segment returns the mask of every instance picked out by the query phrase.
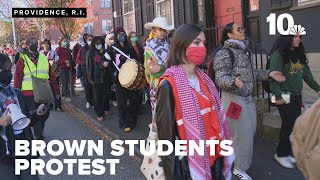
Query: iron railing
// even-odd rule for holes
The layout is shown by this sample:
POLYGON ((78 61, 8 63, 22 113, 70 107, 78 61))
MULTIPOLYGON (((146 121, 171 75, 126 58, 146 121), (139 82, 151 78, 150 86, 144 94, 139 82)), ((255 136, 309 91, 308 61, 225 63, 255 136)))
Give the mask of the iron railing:
MULTIPOLYGON (((269 51, 265 50, 259 42, 252 40, 251 41, 249 37, 250 45, 250 54, 251 62, 253 63, 253 67, 257 69, 266 70, 266 65, 267 63, 270 59, 270 55, 269 51)), ((255 91, 254 95, 256 96, 254 97, 268 99, 268 105, 269 113, 272 105, 273 107, 273 104, 271 102, 271 93, 266 92, 263 87, 262 84, 262 82, 256 82, 255 91)))

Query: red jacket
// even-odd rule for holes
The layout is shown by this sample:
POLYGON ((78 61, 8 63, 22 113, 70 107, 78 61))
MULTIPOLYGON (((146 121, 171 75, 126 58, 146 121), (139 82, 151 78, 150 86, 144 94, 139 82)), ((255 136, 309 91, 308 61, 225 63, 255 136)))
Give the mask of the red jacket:
POLYGON ((78 43, 73 47, 72 52, 72 58, 75 60, 77 56, 80 49, 81 49, 81 45, 78 43))
MULTIPOLYGON (((21 90, 22 86, 22 82, 24 75, 23 70, 24 72, 24 60, 20 58, 16 65, 16 68, 14 78, 14 87, 15 87, 21 90)), ((50 64, 49 66, 49 78, 50 84, 55 95, 60 95, 60 92, 59 87, 55 78, 56 78, 54 73, 52 70, 50 64)), ((33 96, 33 91, 22 91, 23 95, 26 96, 33 96)), ((31 59, 36 66, 38 61, 34 59, 31 59)))
POLYGON ((56 50, 58 57, 59 55, 58 67, 62 69, 70 69, 71 67, 70 65, 69 68, 65 62, 67 60, 71 61, 69 59, 69 58, 71 55, 70 51, 66 48, 62 47, 58 47, 56 50))

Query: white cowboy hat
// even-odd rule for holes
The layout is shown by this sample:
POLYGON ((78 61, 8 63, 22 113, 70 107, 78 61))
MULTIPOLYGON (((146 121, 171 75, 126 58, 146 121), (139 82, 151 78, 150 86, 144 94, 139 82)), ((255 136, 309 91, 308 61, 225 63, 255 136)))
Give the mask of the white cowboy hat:
POLYGON ((144 25, 145 29, 149 29, 150 30, 154 28, 161 28, 166 30, 169 31, 175 28, 173 26, 169 26, 167 21, 165 17, 158 17, 154 19, 153 22, 149 22, 144 25))

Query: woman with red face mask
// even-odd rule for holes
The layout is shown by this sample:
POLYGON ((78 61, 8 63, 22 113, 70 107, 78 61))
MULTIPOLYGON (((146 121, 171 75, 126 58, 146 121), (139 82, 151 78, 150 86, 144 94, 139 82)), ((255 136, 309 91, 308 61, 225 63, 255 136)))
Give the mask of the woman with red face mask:
MULTIPOLYGON (((156 99, 155 120, 159 139, 172 141, 173 145, 177 137, 181 140, 192 140, 196 142, 215 139, 220 141, 224 140, 231 139, 228 122, 225 115, 218 92, 214 84, 209 77, 199 67, 205 60, 207 55, 205 34, 198 26, 186 24, 179 27, 174 34, 171 42, 171 46, 167 61, 167 69, 160 79, 156 99)), ((181 159, 173 155, 160 157, 163 164, 164 172, 166 179, 201 179, 205 180, 218 179, 231 179, 231 164, 233 156, 225 157, 219 155, 220 147, 215 146, 215 156, 209 155, 213 153, 209 147, 205 148, 203 157, 195 152, 194 156, 186 156, 181 159)))

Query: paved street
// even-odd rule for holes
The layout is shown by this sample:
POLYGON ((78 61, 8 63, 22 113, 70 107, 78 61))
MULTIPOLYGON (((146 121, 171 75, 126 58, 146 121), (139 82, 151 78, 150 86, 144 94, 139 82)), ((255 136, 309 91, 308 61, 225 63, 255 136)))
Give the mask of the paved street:
MULTIPOLYGON (((254 180, 304 180, 303 176, 297 168, 293 169, 286 169, 280 166, 273 158, 277 143, 265 140, 259 137, 255 137, 254 154, 252 168, 248 172, 254 180)), ((150 117, 151 115, 150 110, 146 109, 144 113, 140 115, 137 127, 130 133, 126 133, 118 128, 117 107, 112 107, 112 115, 108 116, 105 121, 101 123, 96 121, 96 116, 92 108, 88 109, 85 108, 85 97, 80 88, 76 88, 77 90, 77 97, 73 97, 72 105, 75 109, 79 110, 87 116, 91 117, 91 121, 95 122, 101 125, 103 129, 109 131, 121 139, 146 139, 148 135, 148 125, 151 121, 150 117)), ((238 180, 234 176, 232 180, 238 180)), ((136 167, 138 172, 138 167, 136 167)))
MULTIPOLYGON (((149 131, 148 125, 151 121, 151 111, 144 105, 144 113, 139 116, 139 122, 136 128, 130 133, 125 133, 118 128, 117 107, 111 107, 112 115, 108 116, 105 121, 101 123, 96 121, 96 116, 92 108, 88 109, 85 108, 85 97, 83 93, 83 89, 80 84, 79 80, 77 80, 76 97, 72 97, 71 107, 67 104, 65 104, 66 110, 72 112, 72 116, 69 112, 58 112, 52 111, 50 117, 46 123, 45 134, 45 139, 47 142, 54 139, 63 140, 99 140, 104 139, 104 159, 110 159, 115 158, 110 155, 110 139, 114 138, 113 135, 122 140, 129 139, 146 139, 149 131), (108 135, 103 132, 107 131, 111 133, 111 137, 108 135)), ((282 167, 275 161, 273 157, 277 144, 274 142, 267 141, 261 138, 256 137, 255 141, 253 162, 252 167, 248 172, 254 180, 304 180, 303 176, 297 168, 293 169, 286 169, 282 167)), ((108 165, 106 165, 106 174, 99 176, 80 176, 78 175, 68 176, 65 169, 62 174, 55 176, 49 175, 45 176, 41 176, 41 180, 95 180, 110 179, 114 180, 121 179, 125 180, 130 179, 145 179, 140 170, 140 166, 142 162, 141 158, 133 157, 129 157, 127 153, 118 159, 120 159, 120 164, 116 166, 116 175, 112 177, 109 173, 108 165)), ((67 157, 66 152, 61 156, 57 158, 61 160, 66 159, 72 159, 72 157, 67 157)), ((102 158, 96 156, 92 157, 84 156, 80 159, 91 159, 102 158)), ((47 156, 42 158, 46 161, 53 157, 47 156)), ((234 176, 232 180, 238 180, 234 176)), ((74 168, 75 173, 78 168, 74 168)))
MULTIPOLYGON (((96 142, 101 139, 105 139, 105 137, 102 137, 98 130, 91 127, 87 124, 85 124, 80 120, 72 116, 67 112, 55 112, 53 111, 48 120, 46 124, 45 131, 45 141, 47 142, 51 140, 93 140, 96 142)), ((68 176, 65 166, 63 173, 59 175, 55 176, 49 175, 45 176, 41 176, 40 180, 103 180, 110 179, 114 180, 135 179, 139 180, 144 178, 140 170, 141 160, 135 157, 129 157, 126 152, 124 155, 120 157, 120 164, 116 165, 116 176, 111 176, 109 172, 109 164, 105 164, 106 170, 105 175, 97 176, 92 175, 90 176, 80 176, 78 175, 68 176)), ((90 159, 92 160, 97 158, 110 159, 116 158, 110 155, 111 148, 110 145, 110 141, 106 140, 104 142, 104 157, 92 156, 94 157, 88 157, 86 154, 78 159, 90 159)), ((75 159, 78 157, 68 157, 66 153, 65 153, 57 158, 61 160, 66 159, 75 159)), ((54 157, 47 156, 41 158, 46 161, 47 161, 54 157)), ((77 169, 76 165, 74 169, 74 174, 77 174, 77 169)))

